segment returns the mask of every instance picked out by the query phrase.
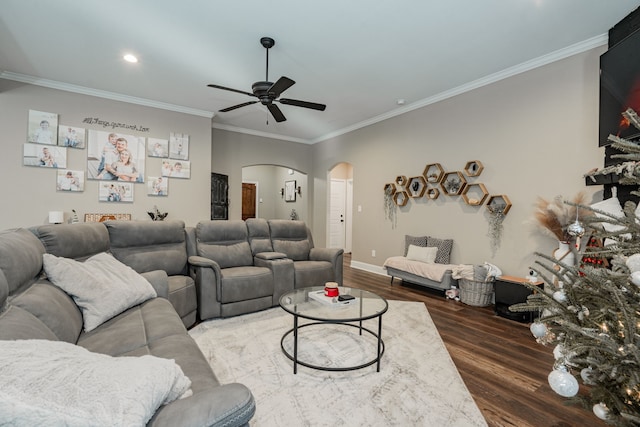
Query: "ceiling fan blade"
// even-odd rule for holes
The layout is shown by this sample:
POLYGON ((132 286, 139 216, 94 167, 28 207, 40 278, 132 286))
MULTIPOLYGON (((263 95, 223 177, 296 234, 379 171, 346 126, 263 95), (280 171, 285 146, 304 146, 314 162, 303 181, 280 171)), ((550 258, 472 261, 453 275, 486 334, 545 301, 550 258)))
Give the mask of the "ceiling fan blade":
POLYGON ((307 108, 322 111, 326 110, 326 105, 322 104, 292 99, 288 99, 287 98, 276 100, 283 104, 290 105, 307 108))
POLYGON ((267 104, 267 107, 276 121, 277 122, 281 122, 286 121, 286 118, 281 111, 277 105, 270 103, 271 104, 267 104))
POLYGON ((282 75, 268 90, 268 94, 273 94, 276 99, 282 92, 283 92, 296 83, 292 80, 282 75))
POLYGON ((250 96, 255 97, 257 96, 252 93, 243 91, 235 89, 229 88, 222 86, 212 84, 208 84, 207 86, 213 88, 225 90, 234 92, 247 95, 250 96))
POLYGON ((257 103, 259 101, 251 101, 229 107, 219 110, 219 112, 227 112, 246 106, 257 103))

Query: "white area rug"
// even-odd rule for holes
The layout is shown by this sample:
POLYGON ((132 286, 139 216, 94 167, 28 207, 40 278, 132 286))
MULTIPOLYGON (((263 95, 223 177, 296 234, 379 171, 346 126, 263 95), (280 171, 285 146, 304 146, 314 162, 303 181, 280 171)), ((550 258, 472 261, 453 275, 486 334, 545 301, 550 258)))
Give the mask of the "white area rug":
MULTIPOLYGON (((279 307, 260 312, 227 319, 206 321, 189 331, 204 353, 221 383, 240 382, 250 388, 256 400, 257 410, 250 426, 438 426, 487 426, 486 422, 462 380, 441 339, 424 304, 416 302, 389 301, 389 311, 383 315, 383 338, 386 348, 382 359, 380 372, 376 372, 375 364, 357 371, 341 372, 320 371, 298 365, 298 374, 293 375, 293 363, 282 352, 280 345, 281 336, 293 326, 293 317, 279 307)), ((347 366, 358 365, 375 357, 375 339, 365 333, 361 338, 355 328, 331 325, 304 327, 299 334, 299 357, 313 363, 347 366)), ((377 332, 377 320, 364 325, 377 332)), ((285 340, 286 347, 291 340, 285 340)))

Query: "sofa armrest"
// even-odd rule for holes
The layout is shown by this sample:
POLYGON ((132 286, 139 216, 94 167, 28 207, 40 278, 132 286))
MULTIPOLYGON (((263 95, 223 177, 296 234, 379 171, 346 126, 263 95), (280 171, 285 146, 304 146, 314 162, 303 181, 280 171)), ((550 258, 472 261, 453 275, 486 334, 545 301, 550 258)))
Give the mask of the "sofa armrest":
POLYGON ((264 260, 269 260, 287 258, 287 255, 283 253, 279 252, 260 252, 255 255, 255 259, 256 258, 264 260))
POLYGON ((274 306, 278 305, 280 297, 286 293, 294 289, 295 277, 294 261, 286 257, 284 253, 282 258, 266 259, 261 258, 256 254, 254 265, 258 267, 267 267, 272 271, 274 283, 274 289, 272 302, 274 306))
POLYGON ((189 427, 212 426, 246 426, 255 413, 255 400, 250 390, 244 385, 237 383, 230 383, 199 392, 187 398, 176 400, 160 408, 146 426, 161 427, 173 427, 178 426, 189 427))
POLYGON ((168 277, 167 273, 163 270, 155 270, 147 272, 141 274, 152 286, 156 290, 157 296, 163 298, 168 299, 169 291, 169 284, 168 277))
POLYGON ((327 261, 331 263, 333 267, 335 274, 335 280, 341 287, 343 283, 343 256, 344 250, 340 248, 315 248, 315 247, 310 250, 309 259, 313 261, 327 261))
POLYGON ((220 317, 220 313, 221 305, 217 296, 221 294, 221 285, 222 273, 218 263, 210 259, 196 255, 188 257, 188 261, 191 268, 195 273, 195 281, 198 303, 198 315, 201 320, 220 317))

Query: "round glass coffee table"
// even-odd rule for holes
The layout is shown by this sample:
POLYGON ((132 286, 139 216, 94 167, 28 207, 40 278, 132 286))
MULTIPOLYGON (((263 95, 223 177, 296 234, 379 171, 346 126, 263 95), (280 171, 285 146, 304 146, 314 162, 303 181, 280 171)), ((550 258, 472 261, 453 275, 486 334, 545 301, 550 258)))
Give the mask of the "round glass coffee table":
POLYGON ((337 297, 330 298, 324 296, 324 287, 309 287, 296 289, 285 294, 279 299, 280 306, 287 312, 293 315, 293 327, 284 334, 281 340, 281 348, 286 357, 293 361, 293 372, 297 374, 297 365, 325 371, 345 371, 361 369, 377 363, 376 370, 380 372, 380 361, 384 351, 384 343, 381 336, 382 328, 382 316, 388 309, 388 304, 385 299, 369 291, 346 287, 339 287, 340 296, 349 295, 355 298, 348 301, 339 301, 337 297), (361 337, 364 332, 371 335, 377 341, 375 358, 353 366, 324 366, 298 359, 298 337, 303 328, 314 327, 321 327, 328 324, 342 325, 358 329, 358 333, 361 337), (377 318, 377 332, 363 326, 363 321, 377 318), (285 348, 285 341, 291 333, 293 337, 293 353, 285 348), (311 321, 300 325, 300 319, 307 319, 311 321))

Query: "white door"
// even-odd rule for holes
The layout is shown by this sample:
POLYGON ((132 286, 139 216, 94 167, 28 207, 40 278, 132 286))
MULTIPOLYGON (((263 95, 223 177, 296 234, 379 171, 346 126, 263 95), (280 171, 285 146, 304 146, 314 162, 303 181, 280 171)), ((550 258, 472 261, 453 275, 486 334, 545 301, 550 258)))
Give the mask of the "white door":
POLYGON ((332 179, 331 181, 329 219, 329 248, 345 248, 345 238, 346 204, 346 180, 332 179))

